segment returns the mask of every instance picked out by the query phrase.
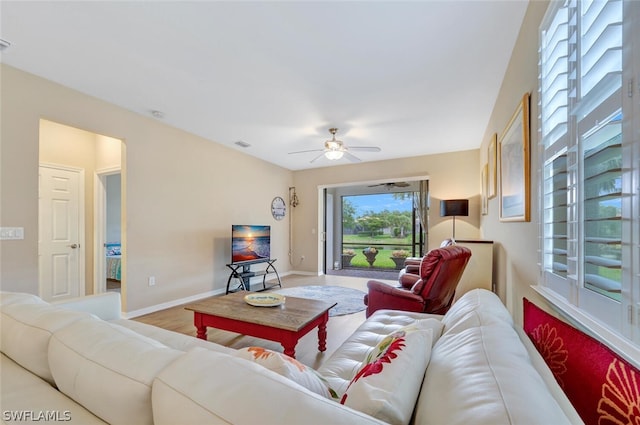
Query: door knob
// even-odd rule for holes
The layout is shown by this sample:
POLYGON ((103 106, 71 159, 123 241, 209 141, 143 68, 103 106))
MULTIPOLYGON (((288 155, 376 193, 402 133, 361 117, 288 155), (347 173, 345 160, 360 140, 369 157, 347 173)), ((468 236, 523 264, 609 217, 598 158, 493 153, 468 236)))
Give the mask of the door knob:
POLYGON ((72 247, 70 248, 75 249, 79 247, 79 245, 74 243, 74 244, 69 245, 69 247, 72 247))

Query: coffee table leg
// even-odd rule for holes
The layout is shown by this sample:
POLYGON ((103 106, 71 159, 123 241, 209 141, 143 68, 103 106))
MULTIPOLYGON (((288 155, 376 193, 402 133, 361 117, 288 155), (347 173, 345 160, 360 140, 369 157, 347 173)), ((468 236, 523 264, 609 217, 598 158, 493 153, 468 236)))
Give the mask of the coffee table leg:
POLYGON ((326 351, 326 341, 327 333, 326 329, 328 320, 328 312, 325 312, 325 313, 321 322, 318 327, 318 342, 319 340, 318 347, 319 351, 323 352, 326 351))
POLYGON ((197 338, 205 340, 207 340, 207 328, 203 323, 202 316, 199 312, 194 312, 194 324, 197 330, 197 338))
POLYGON ((282 347, 283 346, 284 350, 284 354, 293 358, 295 358, 295 347, 297 344, 298 340, 295 336, 291 336, 289 337, 284 337, 281 342, 282 347))

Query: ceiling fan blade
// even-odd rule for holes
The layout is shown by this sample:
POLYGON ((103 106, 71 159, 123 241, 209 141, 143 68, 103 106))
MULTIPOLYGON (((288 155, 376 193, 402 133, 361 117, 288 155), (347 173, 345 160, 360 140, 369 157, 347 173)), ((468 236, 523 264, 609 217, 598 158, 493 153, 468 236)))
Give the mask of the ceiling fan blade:
POLYGON ((361 162, 361 159, 353 155, 348 152, 344 151, 343 153, 345 158, 352 162, 361 162))
POLYGON ((322 153, 311 160, 310 163, 314 163, 317 160, 324 156, 324 150, 323 153, 322 153))
POLYGON ((377 147, 357 147, 349 146, 348 150, 356 150, 364 152, 380 152, 381 150, 381 148, 377 147))
POLYGON ((298 154, 302 153, 317 152, 322 152, 325 150, 323 149, 313 149, 311 150, 298 151, 292 152, 287 153, 290 154, 298 154))

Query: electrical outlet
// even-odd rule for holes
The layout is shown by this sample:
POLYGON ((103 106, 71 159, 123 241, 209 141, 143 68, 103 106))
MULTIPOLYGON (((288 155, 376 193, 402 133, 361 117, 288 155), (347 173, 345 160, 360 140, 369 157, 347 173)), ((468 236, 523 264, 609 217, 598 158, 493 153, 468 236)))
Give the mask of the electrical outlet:
POLYGON ((24 240, 24 227, 0 227, 0 240, 24 240))
POLYGON ((303 254, 300 258, 301 261, 304 261, 305 260, 305 256, 303 254))
POLYGON ((150 276, 148 279, 148 285, 151 286, 155 286, 156 284, 156 280, 155 276, 150 276))

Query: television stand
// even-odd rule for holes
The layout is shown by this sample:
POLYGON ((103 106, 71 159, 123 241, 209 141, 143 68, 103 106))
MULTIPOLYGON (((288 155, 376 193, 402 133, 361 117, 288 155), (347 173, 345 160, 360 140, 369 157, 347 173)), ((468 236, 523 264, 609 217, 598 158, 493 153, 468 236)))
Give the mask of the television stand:
POLYGON ((278 259, 266 259, 242 263, 237 263, 225 264, 231 271, 230 275, 227 282, 226 290, 226 294, 240 290, 250 291, 250 281, 252 277, 261 276, 263 277, 262 282, 263 288, 257 291, 259 292, 277 286, 282 287, 279 275, 273 263, 278 259), (266 284, 266 275, 270 272, 275 273, 278 282, 268 286, 266 284), (263 270, 255 271, 251 271, 251 266, 257 264, 262 264, 267 262, 267 267, 263 270), (240 282, 236 289, 230 290, 230 286, 232 279, 238 279, 240 282))

